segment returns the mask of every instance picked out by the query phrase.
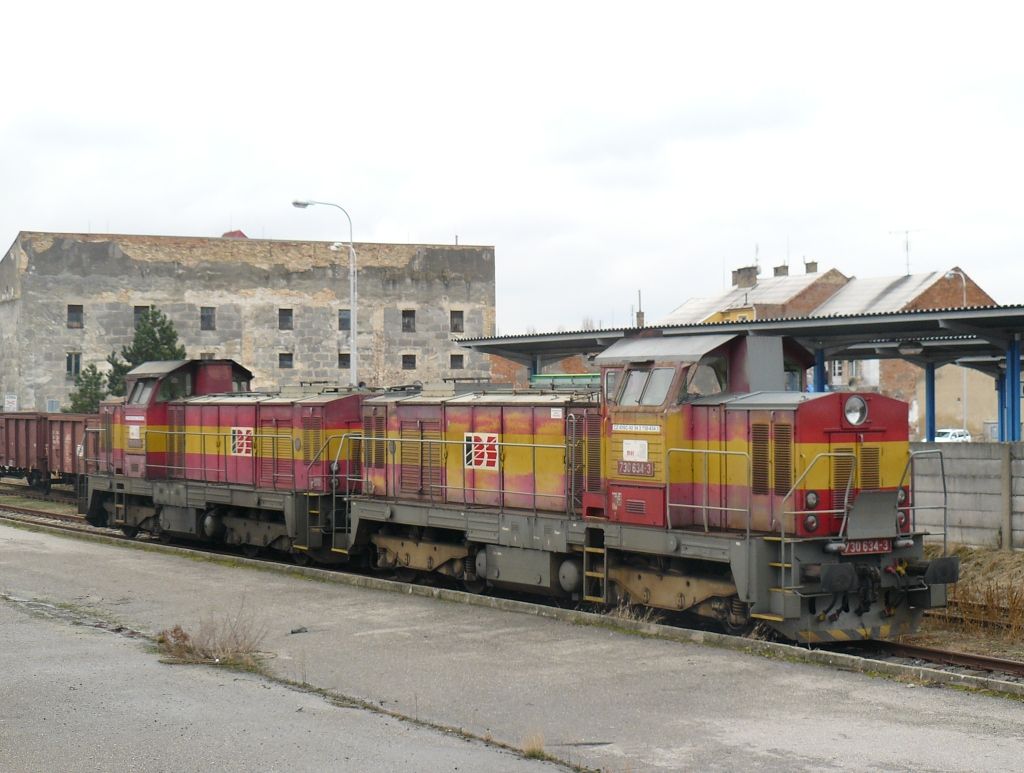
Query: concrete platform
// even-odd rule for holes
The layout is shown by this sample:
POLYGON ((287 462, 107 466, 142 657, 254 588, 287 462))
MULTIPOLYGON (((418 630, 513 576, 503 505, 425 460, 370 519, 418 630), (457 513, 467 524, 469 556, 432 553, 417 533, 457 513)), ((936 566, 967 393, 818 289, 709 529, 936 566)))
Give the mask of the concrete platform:
MULTIPOLYGON (((706 646, 653 639, 605 629, 278 574, 150 551, 31 532, 0 525, 0 591, 15 597, 68 604, 76 614, 101 616, 151 633, 177 624, 194 629, 201 619, 235 614, 244 605, 268 629, 263 648, 276 656, 268 663, 272 672, 413 717, 519 746, 529 736, 543 736, 546 751, 563 759, 602 770, 821 770, 826 769, 1017 770, 1024 745, 1024 707, 1020 702, 948 689, 933 689, 812 665, 782 661, 706 646)), ((0 624, 0 656, 6 672, 12 646, 24 647, 0 624)), ((264 728, 265 737, 289 742, 288 729, 275 730, 272 718, 264 728)), ((334 718, 337 734, 347 733, 347 713, 334 718)), ((191 668, 176 673, 187 693, 191 668)), ((429 757, 411 768, 433 768, 429 757)))

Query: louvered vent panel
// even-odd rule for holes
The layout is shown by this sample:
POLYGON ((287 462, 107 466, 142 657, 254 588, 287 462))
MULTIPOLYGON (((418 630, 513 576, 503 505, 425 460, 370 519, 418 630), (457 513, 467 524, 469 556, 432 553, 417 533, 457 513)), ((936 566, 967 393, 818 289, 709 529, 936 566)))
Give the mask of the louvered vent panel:
POLYGON ((399 458, 400 472, 400 491, 417 493, 421 490, 420 457, 422 446, 419 442, 419 429, 418 422, 402 422, 400 428, 399 458))
POLYGON ((384 466, 386 461, 385 451, 386 429, 384 416, 374 414, 363 417, 363 434, 366 441, 364 447, 365 455, 365 466, 372 468, 380 468, 384 466))
POLYGON ((751 425, 752 480, 752 494, 770 494, 770 469, 769 458, 770 428, 768 424, 756 423, 751 425))
POLYGON ((792 425, 778 424, 774 428, 774 490, 776 495, 783 496, 787 495, 792 485, 793 471, 792 442, 792 425))
POLYGON ((646 502, 643 500, 627 500, 625 502, 625 509, 628 513, 641 515, 646 513, 646 502))
POLYGON ((594 414, 588 414, 586 418, 586 442, 587 446, 586 453, 586 488, 588 492, 598 492, 601 488, 601 416, 594 414))
MULTIPOLYGON (((853 457, 848 456, 832 457, 833 507, 839 508, 844 506, 844 499, 849 485, 852 489, 852 479, 854 467, 853 457)), ((852 454, 853 449, 842 447, 833 449, 834 453, 852 454)))
POLYGON ((400 476, 400 491, 412 493, 428 493, 441 483, 441 435, 439 422, 413 421, 401 423, 400 432, 401 440, 399 454, 400 476))
POLYGON ((860 484, 862 489, 879 489, 881 484, 880 479, 880 449, 876 447, 865 447, 861 449, 860 460, 860 484))
POLYGON ((320 416, 308 416, 302 418, 303 442, 303 460, 308 463, 313 461, 315 457, 319 454, 322 442, 322 421, 320 416))

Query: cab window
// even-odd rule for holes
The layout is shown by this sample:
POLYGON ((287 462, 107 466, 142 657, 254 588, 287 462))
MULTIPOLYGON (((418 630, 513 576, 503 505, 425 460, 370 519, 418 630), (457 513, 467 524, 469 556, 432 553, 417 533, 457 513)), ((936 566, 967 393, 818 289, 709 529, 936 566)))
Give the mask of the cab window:
POLYGON ((631 405, 656 406, 662 404, 668 394, 675 372, 673 368, 656 368, 652 370, 632 370, 628 372, 619 404, 624 406, 631 405))
POLYGON ((670 368, 656 368, 651 373, 640 401, 641 405, 650 406, 654 406, 661 405, 667 396, 674 376, 674 369, 670 368))
POLYGON ((689 368, 683 385, 680 391, 680 402, 706 395, 718 394, 724 391, 727 381, 727 364, 725 358, 718 357, 704 359, 689 368))
POLYGON ((128 401, 129 404, 148 404, 154 388, 155 381, 152 379, 144 379, 136 382, 134 386, 130 397, 128 401))
POLYGON ((187 373, 176 373, 168 376, 161 382, 157 397, 157 402, 164 402, 183 398, 191 395, 192 391, 191 386, 191 374, 187 373))
POLYGON ((617 388, 619 384, 621 373, 621 369, 612 369, 605 372, 604 393, 604 397, 607 402, 615 402, 617 388))

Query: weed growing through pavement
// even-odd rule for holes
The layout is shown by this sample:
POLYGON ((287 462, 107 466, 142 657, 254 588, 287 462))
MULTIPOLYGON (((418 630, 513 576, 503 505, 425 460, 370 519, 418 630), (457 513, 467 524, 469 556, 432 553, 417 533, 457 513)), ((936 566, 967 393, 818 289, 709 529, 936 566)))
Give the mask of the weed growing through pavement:
POLYGON ((606 615, 617 620, 622 620, 647 624, 659 624, 664 620, 664 616, 654 608, 633 604, 627 600, 620 598, 616 606, 609 610, 606 615))
POLYGON ((234 615, 216 616, 211 614, 201 620, 195 633, 187 632, 180 624, 161 631, 157 638, 158 649, 170 660, 180 663, 199 663, 255 670, 259 665, 260 646, 266 635, 266 627, 258 623, 252 613, 245 609, 244 603, 234 615))
POLYGON ((522 753, 525 758, 530 759, 547 760, 552 758, 547 753, 544 748, 544 736, 540 733, 535 733, 524 738, 522 745, 522 753))

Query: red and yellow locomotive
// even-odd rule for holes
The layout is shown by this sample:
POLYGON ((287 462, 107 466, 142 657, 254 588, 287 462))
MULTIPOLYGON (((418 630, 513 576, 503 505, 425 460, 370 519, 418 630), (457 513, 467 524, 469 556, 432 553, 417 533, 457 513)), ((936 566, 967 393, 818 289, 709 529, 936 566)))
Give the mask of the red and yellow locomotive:
POLYGON ((924 609, 944 605, 946 585, 959 575, 955 557, 925 560, 911 489, 914 456, 909 452, 906 405, 878 394, 802 392, 807 352, 778 338, 710 335, 623 338, 599 356, 600 386, 572 391, 334 391, 296 398, 248 392, 249 372, 229 360, 150 363, 130 373, 128 401, 103 405, 99 460, 86 492, 90 521, 123 529, 289 553, 301 560, 359 560, 408 580, 438 573, 477 593, 489 585, 606 605, 625 601, 705 617, 735 631, 760 621, 792 640, 806 642, 889 637, 914 629, 924 609))

